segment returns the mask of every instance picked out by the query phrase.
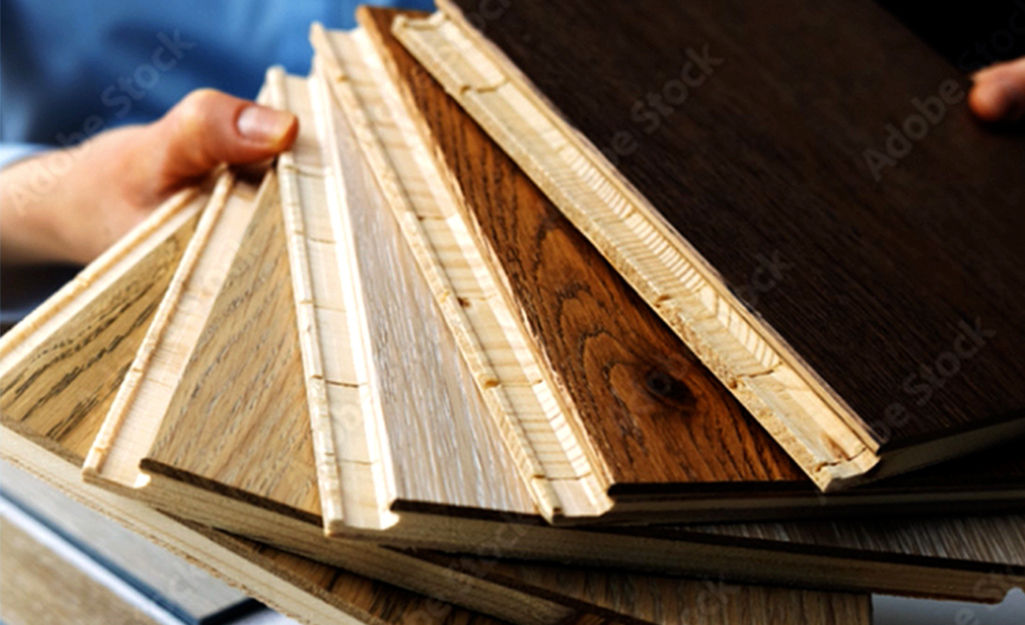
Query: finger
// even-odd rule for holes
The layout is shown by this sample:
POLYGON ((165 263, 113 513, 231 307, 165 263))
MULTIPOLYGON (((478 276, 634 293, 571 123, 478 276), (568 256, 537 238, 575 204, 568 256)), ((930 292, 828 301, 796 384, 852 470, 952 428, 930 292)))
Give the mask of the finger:
POLYGON ((1025 57, 1012 62, 995 65, 979 72, 973 77, 975 84, 969 96, 969 103, 974 113, 981 119, 988 122, 1015 122, 1025 119, 1025 57))
POLYGON ((298 133, 298 121, 295 115, 266 107, 213 90, 205 89, 192 92, 154 125, 154 137, 161 145, 155 149, 162 151, 161 176, 167 185, 172 187, 208 173, 220 164, 241 164, 258 162, 276 155, 290 147, 298 133))

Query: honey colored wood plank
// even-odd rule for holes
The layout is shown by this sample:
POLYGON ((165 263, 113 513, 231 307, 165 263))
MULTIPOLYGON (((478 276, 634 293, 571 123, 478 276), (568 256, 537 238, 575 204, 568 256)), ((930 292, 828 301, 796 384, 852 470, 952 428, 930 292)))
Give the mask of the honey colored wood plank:
POLYGON ((360 31, 350 36, 314 29, 312 36, 318 58, 336 79, 330 83, 356 136, 382 195, 386 209, 391 211, 473 376, 482 397, 543 516, 601 516, 610 506, 604 469, 595 459, 595 454, 581 440, 568 405, 534 353, 514 310, 502 295, 497 278, 483 258, 425 146, 420 141, 411 120, 390 81, 379 79, 385 71, 378 54, 360 31))
POLYGON ((966 509, 977 511, 981 496, 1002 507, 1022 501, 1023 462, 1012 447, 995 460, 973 461, 919 475, 823 497, 743 408, 539 190, 396 41, 390 30, 396 11, 364 8, 358 16, 375 40, 434 154, 481 246, 489 252, 491 263, 500 268, 508 296, 519 307, 546 362, 575 404, 581 425, 618 478, 611 489, 617 505, 605 518, 651 518, 656 506, 660 520, 672 520, 674 495, 680 521, 702 514, 700 499, 722 518, 790 514, 837 514, 922 512, 930 496, 936 500, 930 511, 966 509), (654 499, 645 506, 645 494, 654 499))
MULTIPOLYGON (((48 406, 55 413, 43 418, 4 419, 0 450, 3 459, 56 487, 64 493, 229 582, 275 608, 306 623, 398 623, 413 618, 429 623, 494 625, 501 622, 455 606, 247 540, 198 525, 184 523, 138 502, 81 482, 80 468, 113 398, 81 404, 66 399, 85 397, 95 389, 95 380, 88 375, 67 376, 60 364, 49 375, 68 380, 63 401, 48 406), (52 422, 66 423, 66 429, 53 428, 52 422)), ((183 210, 190 232, 201 208, 210 198, 208 191, 183 208, 180 201, 162 210, 83 272, 81 283, 94 288, 65 290, 39 309, 29 321, 64 316, 59 322, 34 324, 30 330, 16 328, 3 339, 4 354, 31 354, 52 345, 50 337, 94 337, 93 328, 111 316, 111 298, 103 295, 122 292, 140 278, 131 263, 110 260, 135 259, 150 276, 168 275, 164 282, 132 299, 132 305, 156 311, 184 248, 180 222, 172 222, 178 227, 165 227, 169 216, 183 210), (178 252, 167 257, 168 269, 145 264, 153 250, 163 250, 166 244, 178 252)), ((138 348, 148 325, 140 322, 134 333, 104 335, 102 344, 78 339, 94 366, 122 373, 128 370, 134 354, 117 346, 130 341, 138 348)), ((0 374, 5 378, 23 375, 19 365, 36 360, 5 358, 0 374)), ((537 616, 549 615, 542 600, 529 603, 537 616)), ((434 567, 432 575, 444 583, 451 580, 434 567)), ((49 384, 48 376, 28 376, 38 384, 49 384)), ((555 620, 564 621, 571 612, 563 606, 555 620)), ((30 383, 23 392, 35 396, 40 390, 30 383)), ((308 433, 308 425, 303 418, 298 431, 308 433)), ((471 595, 479 590, 467 583, 465 592, 471 595)), ((274 248, 284 255, 283 241, 274 248)), ((372 550, 368 562, 379 561, 372 550)), ((305 447, 312 467, 308 440, 305 447)), ((4 417, 17 414, 5 410, 4 417)), ((294 322, 283 327, 294 328, 294 322)))
POLYGON ((95 431, 76 427, 85 414, 93 410, 105 411, 112 401, 127 369, 125 355, 129 360, 140 344, 156 308, 156 302, 171 279, 175 267, 196 224, 200 210, 209 197, 209 192, 192 190, 176 196, 83 271, 43 305, 0 339, 0 420, 7 427, 26 434, 59 454, 65 448, 91 444, 95 431))
POLYGON ((876 478, 991 445, 1023 430, 1018 364, 1008 360, 1023 336, 1010 316, 1019 275, 1012 242, 1022 224, 1015 206, 1023 189, 1012 182, 1021 166, 1021 137, 992 135, 972 123, 963 108, 954 106, 910 159, 875 181, 865 164, 864 151, 884 143, 889 120, 906 120, 915 101, 964 88, 939 59, 878 8, 866 3, 851 13, 835 4, 810 6, 783 0, 774 6, 682 6, 653 2, 632 15, 594 14, 593 28, 580 28, 577 8, 561 5, 557 19, 530 2, 504 12, 492 46, 475 33, 458 6, 475 16, 476 6, 465 1, 441 3, 476 42, 453 44, 459 52, 444 59, 420 49, 446 85, 731 389, 820 486, 833 487, 864 480, 881 453, 888 460, 871 474, 876 478), (684 68, 694 71, 701 50, 718 60, 731 51, 738 62, 715 65, 690 94, 685 113, 655 128, 630 117, 649 110, 637 99, 658 91, 684 68), (947 355, 966 328, 984 320, 984 329, 997 331, 948 385, 908 394, 901 385, 947 355), (790 271, 766 294, 751 288, 760 260, 777 254, 790 271), (602 152, 619 130, 631 135, 635 144, 616 170, 602 152), (487 48, 469 64, 450 61, 487 48), (783 32, 802 45, 776 46, 783 32), (561 45, 592 49, 595 54, 574 54, 561 45), (754 32, 736 30, 740 21, 758 25, 754 32), (715 152, 691 148, 696 143, 720 146, 715 152), (643 13, 658 13, 663 19, 638 20, 643 13), (966 170, 960 158, 973 153, 966 170), (622 33, 635 34, 628 47, 622 33), (831 54, 806 54, 821 47, 831 54))
POLYGON ((0 619, 11 625, 63 625, 67 623, 79 623, 83 625, 122 623, 126 625, 154 625, 156 621, 118 596, 111 590, 36 540, 28 533, 5 517, 0 517, 0 549, 4 553, 0 563, 0 619))

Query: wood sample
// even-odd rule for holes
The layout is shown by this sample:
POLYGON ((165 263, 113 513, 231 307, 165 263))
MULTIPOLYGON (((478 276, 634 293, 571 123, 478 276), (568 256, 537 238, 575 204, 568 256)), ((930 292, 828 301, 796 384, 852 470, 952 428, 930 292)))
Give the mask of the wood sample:
POLYGON ((992 445, 1025 431, 1025 368, 1014 356, 1025 343, 1025 331, 1014 315, 1023 308, 1020 237, 1023 231, 1022 138, 996 135, 974 124, 962 106, 965 81, 879 7, 867 2, 856 7, 782 0, 770 4, 649 2, 607 10, 579 3, 516 3, 499 10, 492 28, 471 0, 442 0, 443 16, 399 25, 399 37, 751 412, 820 487, 831 490, 915 468, 992 445), (897 127, 908 119, 917 140, 911 141, 897 127), (900 158, 885 154, 887 141, 898 151, 900 158), (938 123, 927 123, 915 103, 938 123))
POLYGON ((358 31, 351 39, 365 53, 340 54, 348 39, 319 30, 313 36, 319 58, 327 59, 323 65, 345 78, 330 83, 351 126, 355 129, 368 164, 410 248, 471 371, 489 412, 495 419, 543 516, 599 516, 611 506, 591 451, 583 447, 567 415, 568 407, 534 354, 512 307, 503 297, 495 275, 489 270, 430 158, 404 114, 390 81, 375 79, 385 73, 377 55, 368 51, 369 40, 358 31))
MULTIPOLYGON (((189 191, 172 200, 106 254, 84 270, 78 278, 0 340, 0 378, 5 379, 0 452, 4 460, 44 480, 75 499, 208 570, 278 610, 307 623, 402 623, 413 617, 430 623, 460 625, 495 625, 499 622, 443 602, 190 522, 178 520, 136 501, 81 482, 81 467, 113 401, 113 391, 98 393, 108 387, 97 383, 96 374, 108 373, 120 380, 127 371, 172 278, 202 207, 211 201, 209 190, 189 191), (46 410, 35 410, 35 404, 14 401, 25 395, 47 399, 46 410), (53 379, 65 381, 54 388, 53 379)), ((522 593, 520 602, 504 597, 503 606, 525 623, 570 622, 577 611, 586 622, 602 622, 581 600, 569 607, 522 593)), ((823 594, 815 610, 858 613, 867 609, 866 597, 823 594)), ((282 465, 295 461, 313 470, 306 417, 292 424, 304 444, 297 449, 282 448, 282 465)), ((783 590, 757 589, 754 596, 740 595, 740 602, 788 601, 783 590)), ((351 562, 380 563, 383 550, 362 543, 369 551, 355 551, 351 562)), ((482 588, 454 573, 469 604, 482 588)), ((314 480, 299 478, 300 490, 316 510, 314 480)), ((454 577, 437 565, 428 565, 440 589, 454 577)), ((278 253, 278 277, 284 278, 284 243, 280 240, 271 248, 278 253)), ((395 569, 414 576, 418 569, 402 562, 395 569)), ((287 296, 276 309, 291 312, 287 296)), ((285 364, 298 373, 298 362, 285 358, 285 364)), ((294 328, 294 320, 286 319, 277 327, 294 328)), ((278 280, 279 287, 288 290, 288 280, 278 280)), ((311 531, 319 535, 319 518, 311 531)), ((297 342, 291 354, 297 358, 297 342)))
MULTIPOLYGON (((440 162, 438 169, 452 187, 457 209, 507 287, 506 294, 525 319, 533 341, 577 412, 576 421, 588 445, 598 449, 615 504, 600 520, 719 520, 744 517, 761 520, 783 516, 885 512, 890 515, 970 508, 974 513, 991 504, 1012 508, 1025 502, 1025 463, 1014 445, 995 458, 977 459, 824 497, 718 381, 643 302, 605 260, 397 42, 390 29, 396 11, 362 8, 358 15, 410 106, 407 110, 440 162)), ((565 512, 556 521, 570 520, 565 512)))
MULTIPOLYGON (((172 420, 181 423, 203 419, 203 427, 188 427, 189 436, 158 445, 163 457, 146 461, 147 472, 124 473, 134 497, 153 497, 175 514, 280 544, 311 557, 345 563, 345 567, 424 588, 451 601, 487 606, 513 620, 532 623, 562 621, 599 587, 610 593, 600 604, 615 606, 622 618, 646 618, 643 614, 658 614, 658 593, 636 595, 637 603, 626 602, 619 589, 636 587, 643 578, 647 588, 663 588, 684 597, 699 590, 679 584, 706 582, 662 581, 629 573, 588 571, 543 565, 516 565, 491 559, 497 554, 644 568, 782 583, 978 599, 975 586, 980 575, 994 578, 994 589, 1022 585, 1023 540, 1020 516, 928 522, 895 522, 879 529, 859 523, 840 533, 834 524, 810 525, 791 542, 779 525, 752 528, 750 538, 721 531, 659 528, 641 534, 569 530, 549 527, 540 517, 470 509, 463 518, 403 511, 391 534, 374 533, 369 536, 478 552, 488 557, 484 560, 419 551, 411 553, 379 548, 369 543, 322 538, 308 416, 302 408, 304 388, 280 210, 259 211, 268 221, 247 231, 254 243, 246 243, 224 283, 231 286, 212 308, 211 323, 200 332, 203 349, 192 361, 209 376, 193 375, 191 385, 176 392, 202 401, 172 420), (262 367, 267 384, 245 385, 246 376, 230 367, 239 362, 262 367), (238 406, 229 414, 211 406, 238 406), (223 365, 210 368, 220 355, 223 365)), ((80 487, 61 475, 71 466, 34 451, 14 455, 72 490, 80 487)), ((88 410, 63 438, 84 446, 73 455, 77 464, 97 430, 102 415, 88 410)), ((43 445, 52 421, 35 412, 19 425, 43 445)), ((95 309, 78 317, 77 329, 59 328, 65 335, 77 336, 93 325, 95 309)), ((745 593, 780 592, 744 586, 729 602, 739 606, 755 600, 745 593)), ((5 433, 4 444, 32 450, 30 442, 5 433)), ((416 471, 444 461, 427 456, 405 470, 416 471)), ((333 579, 335 568, 317 568, 316 579, 333 579)), ((105 364, 126 371, 133 355, 121 353, 120 364, 105 364)), ((279 552, 245 543, 245 554, 279 552)), ((68 396, 81 396, 82 388, 73 384, 68 396)), ((135 454, 146 455, 150 449, 134 444, 135 454)), ((94 346, 101 359, 114 352, 94 346)), ((58 422, 76 407, 66 404, 58 422)), ((103 502, 125 501, 103 494, 103 502)), ((19 415, 4 412, 5 423, 19 415)), ((172 422, 160 430, 174 434, 172 422)), ((156 309, 157 294, 146 303, 156 309)), ((45 338, 29 335, 28 339, 46 343, 45 338)), ((789 606, 793 598, 778 598, 789 606)))
MULTIPOLYGON (((314 83, 331 89, 335 97, 325 94, 324 117, 330 116, 330 108, 340 107, 360 146, 377 188, 378 203, 391 212, 462 355, 477 387, 479 400, 493 418, 538 509, 545 518, 603 515, 611 506, 603 471, 595 465, 594 453, 583 447, 574 428, 565 402, 536 357, 514 312, 468 231, 425 148, 404 112, 390 81, 379 78, 386 74, 364 31, 332 34, 316 26, 311 34, 323 80, 314 83)), ((325 127, 325 144, 334 135, 325 127)))
MULTIPOLYGON (((302 409, 303 384, 280 212, 274 205, 246 209, 230 195, 217 196, 221 220, 241 221, 230 213, 250 214, 254 220, 246 227, 235 258, 222 281, 226 295, 209 304, 194 301, 189 310, 210 310, 177 397, 192 396, 197 401, 160 426, 152 458, 145 459, 149 474, 106 463, 124 463, 131 453, 146 454, 146 447, 131 441, 119 451, 120 432, 110 429, 109 458, 96 458, 97 465, 123 481, 118 490, 165 502, 175 514, 198 518, 213 515, 246 532, 246 523, 277 523, 260 531, 286 536, 299 525, 294 519, 318 515, 309 423, 302 409), (225 372, 246 381, 246 372, 229 367, 244 356, 261 368, 266 384, 246 388, 243 383, 222 385, 225 372), (169 472, 190 482, 163 492, 169 472), (248 499, 248 505, 233 504, 227 494, 248 499), (219 495, 202 500, 200 485, 219 495), (256 500, 277 513, 277 517, 255 505, 256 500), (267 467, 279 468, 269 477, 267 467), (234 412, 224 406, 243 406, 234 412), (291 515, 292 525, 280 517, 291 515)), ((303 548, 322 558, 334 555, 356 568, 379 571, 403 583, 424 585, 438 595, 484 605, 517 623, 588 621, 688 623, 701 616, 707 622, 733 622, 737 614, 755 624, 765 615, 807 611, 810 623, 866 623, 867 599, 858 595, 836 595, 619 573, 602 573, 539 565, 513 565, 491 560, 405 554, 363 542, 328 541, 321 535, 319 518, 303 525, 309 542, 303 548), (679 602, 691 598, 716 602, 709 616, 679 602), (622 590, 637 585, 644 589, 633 599, 622 590)), ((322 614, 353 609, 342 600, 365 597, 361 604, 389 621, 415 617, 440 622, 491 621, 415 595, 370 582, 348 573, 188 524, 187 529, 202 532, 203 541, 178 527, 174 540, 193 557, 231 561, 228 580, 248 585, 254 572, 223 553, 222 544, 280 575, 287 583, 272 579, 271 605, 295 615, 297 601, 305 618, 333 622, 322 614)), ((4 456, 102 506, 110 514, 159 539, 170 520, 140 504, 74 481, 75 465, 41 453, 21 437, 4 433, 4 456)), ((209 241, 219 247, 205 252, 197 245, 185 253, 193 269, 173 299, 183 302, 198 294, 191 284, 211 285, 211 274, 224 273, 223 264, 210 261, 223 256, 230 233, 216 223, 205 223, 197 242, 209 241)), ((76 441, 87 440, 100 429, 101 412, 91 409, 75 422, 76 441)), ((166 369, 181 353, 163 351, 163 337, 151 336, 152 361, 166 369)), ((179 328, 174 314, 164 317, 164 328, 179 328)), ((62 454, 71 461, 81 462, 81 450, 62 454)), ((30 429, 40 420, 28 419, 24 426, 30 429)), ((261 193, 251 203, 264 204, 261 193)), ((146 389, 144 377, 137 388, 146 389)))
POLYGON ((22 471, 4 463, 0 465, 0 496, 58 535, 70 545, 90 558, 187 625, 200 625, 224 621, 258 609, 257 603, 236 590, 88 508, 63 495, 22 471))

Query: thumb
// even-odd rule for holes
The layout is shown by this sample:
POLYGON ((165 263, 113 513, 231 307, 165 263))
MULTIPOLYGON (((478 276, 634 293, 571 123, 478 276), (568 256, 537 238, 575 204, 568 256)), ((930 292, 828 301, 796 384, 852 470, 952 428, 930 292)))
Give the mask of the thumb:
POLYGON ((298 131, 298 120, 292 113, 276 110, 211 89, 201 89, 189 94, 160 120, 154 124, 154 139, 160 143, 156 149, 162 154, 160 178, 166 188, 178 187, 206 174, 221 164, 246 164, 266 160, 289 148, 294 141, 298 131))
POLYGON ((996 65, 980 71, 973 77, 975 84, 970 94, 969 103, 974 113, 981 119, 988 122, 1014 122, 1025 119, 1025 57, 1012 62, 996 65))

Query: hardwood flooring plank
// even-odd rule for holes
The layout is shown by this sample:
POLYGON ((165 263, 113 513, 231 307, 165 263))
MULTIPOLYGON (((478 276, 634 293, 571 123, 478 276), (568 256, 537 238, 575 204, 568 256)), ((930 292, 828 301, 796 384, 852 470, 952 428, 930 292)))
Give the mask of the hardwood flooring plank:
POLYGON ((1012 358, 1025 338, 1012 312, 1021 277, 1014 237, 1021 235, 1021 138, 980 129, 961 105, 965 81, 881 9, 867 2, 856 7, 783 0, 771 4, 646 2, 606 13, 583 5, 520 3, 500 11, 501 28, 486 28, 489 43, 472 27, 482 25, 476 3, 462 0, 439 3, 478 44, 458 44, 444 61, 421 46, 418 54, 628 280, 752 412, 820 486, 833 489, 960 455, 1022 432, 1021 364, 1012 358), (928 140, 912 142, 913 154, 873 178, 865 150, 884 148, 890 124, 916 116, 915 101, 946 110, 936 126, 925 122, 928 140), (455 70, 467 50, 487 51, 455 70), (936 366, 952 372, 957 359, 957 375, 937 377, 936 366), (972 358, 957 357, 954 342, 972 358))
MULTIPOLYGON (((162 419, 149 451, 137 444, 128 444, 121 461, 129 465, 131 452, 142 456, 142 466, 154 472, 145 479, 116 466, 121 491, 165 505, 171 513, 190 515, 189 489, 160 491, 170 473, 190 486, 211 488, 217 495, 210 506, 220 517, 202 517, 223 524, 256 517, 256 501, 280 511, 288 508, 294 517, 309 518, 317 513, 309 423, 301 407, 303 379, 298 356, 299 348, 283 233, 283 216, 277 207, 263 199, 274 187, 265 183, 258 193, 252 187, 239 191, 253 206, 244 208, 231 195, 221 198, 223 223, 212 223, 189 245, 193 268, 173 302, 192 295, 192 284, 222 284, 210 303, 197 303, 194 309, 210 311, 197 334, 196 349, 164 353, 165 337, 151 336, 155 348, 150 366, 177 368, 176 359, 189 358, 179 386, 172 390, 167 417, 162 419), (240 362, 260 363, 259 375, 251 376, 235 367, 240 362), (231 507, 231 496, 245 498, 249 507, 231 507), (182 397, 192 398, 187 411, 174 408, 182 397), (225 270, 222 256, 233 247, 237 250, 225 270), (284 478, 297 493, 291 496, 278 485, 284 478), (225 384, 225 373, 235 376, 240 383, 225 384), (206 243, 219 245, 216 250, 205 250, 206 243), (297 469, 290 472, 282 468, 290 464, 297 469), (240 382, 253 379, 250 387, 240 382)), ((404 584, 423 584, 439 595, 469 603, 484 605, 518 623, 562 623, 578 613, 600 623, 604 619, 635 623, 634 610, 647 610, 628 602, 609 603, 614 609, 594 606, 571 591, 553 592, 504 575, 483 575, 492 565, 490 560, 422 558, 364 543, 349 543, 324 539, 318 520, 306 523, 310 555, 324 557, 335 545, 338 559, 362 570, 374 570, 404 584)), ((414 595, 374 584, 376 601, 400 618, 409 617, 395 608, 414 595)), ((339 579, 355 591, 368 585, 351 581, 356 577, 328 566, 305 566, 334 583, 339 579)), ((767 588, 737 586, 738 601, 760 601, 749 594, 777 593, 767 588)), ((425 603, 447 621, 455 607, 425 603)), ((162 327, 172 329, 180 322, 172 309, 162 327)), ((823 595, 827 604, 848 602, 847 597, 823 595)), ((585 575, 584 570, 560 569, 559 576, 585 575)), ((120 432, 114 435, 111 451, 116 453, 120 432)), ((280 553, 260 546, 256 552, 280 553)))
POLYGON ((662 520, 671 520, 673 496, 681 504, 677 519, 684 522, 702 514, 700 498, 720 515, 766 519, 768 514, 821 515, 838 505, 836 515, 886 509, 887 514, 922 511, 927 492, 938 497, 933 512, 942 510, 945 497, 950 510, 979 510, 977 497, 988 491, 1002 505, 1022 500, 1025 463, 1010 446, 999 459, 968 462, 918 475, 823 497, 776 443, 628 285, 618 273, 393 37, 390 27, 397 11, 363 9, 359 15, 404 94, 425 139, 439 159, 441 173, 453 189, 456 204, 507 286, 507 293, 526 321, 534 342, 560 387, 567 389, 581 428, 614 477, 610 491, 617 506, 602 518, 650 518, 655 506, 662 520), (655 500, 645 509, 645 493, 655 500))

